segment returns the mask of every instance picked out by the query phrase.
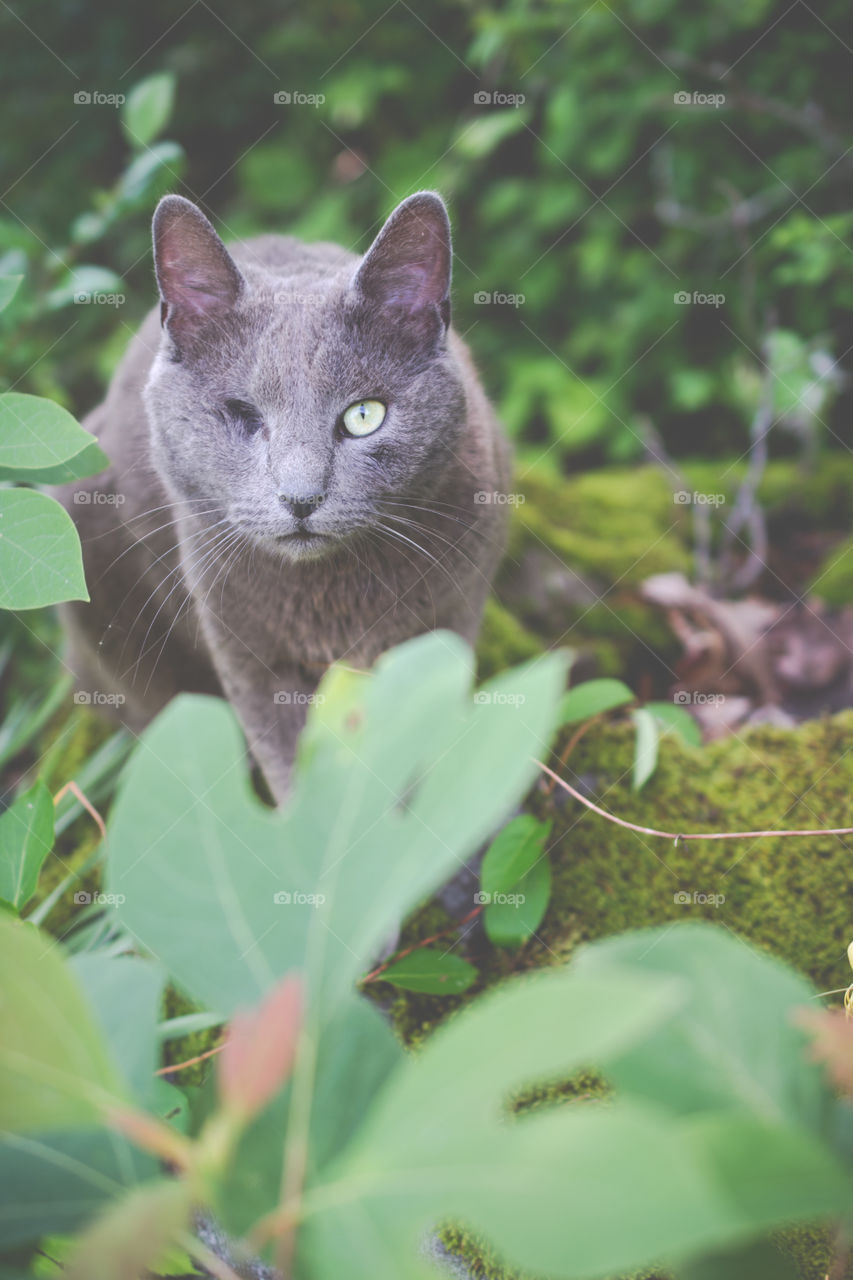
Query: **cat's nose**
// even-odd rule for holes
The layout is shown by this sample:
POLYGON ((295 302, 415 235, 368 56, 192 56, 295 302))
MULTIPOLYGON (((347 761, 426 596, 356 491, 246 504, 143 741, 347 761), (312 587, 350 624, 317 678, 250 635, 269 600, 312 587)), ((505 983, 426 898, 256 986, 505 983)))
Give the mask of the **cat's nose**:
POLYGON ((297 496, 287 493, 279 493, 278 496, 283 505, 287 508, 296 519, 307 519, 325 501, 325 494, 317 493, 297 496))

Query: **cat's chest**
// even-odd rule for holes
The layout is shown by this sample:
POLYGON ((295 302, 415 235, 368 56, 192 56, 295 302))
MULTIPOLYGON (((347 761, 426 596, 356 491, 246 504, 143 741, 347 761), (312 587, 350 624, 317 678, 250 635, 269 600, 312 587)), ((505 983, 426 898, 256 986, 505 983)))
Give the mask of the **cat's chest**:
POLYGON ((277 673, 295 664, 308 676, 319 678, 331 662, 342 661, 357 667, 368 666, 388 647, 432 627, 445 625, 445 581, 428 573, 391 573, 383 566, 368 568, 363 561, 339 562, 331 566, 322 562, 295 570, 285 564, 253 568, 251 561, 229 574, 224 589, 214 586, 205 600, 205 591, 195 593, 205 609, 212 610, 218 621, 217 631, 229 643, 277 673))

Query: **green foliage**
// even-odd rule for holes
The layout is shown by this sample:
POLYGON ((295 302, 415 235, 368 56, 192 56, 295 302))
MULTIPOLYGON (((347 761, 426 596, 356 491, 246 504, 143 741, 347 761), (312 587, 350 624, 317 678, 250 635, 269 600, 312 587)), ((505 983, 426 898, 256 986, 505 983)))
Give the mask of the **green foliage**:
POLYGON ((421 948, 398 960, 382 973, 382 979, 401 989, 437 995, 460 993, 470 987, 477 977, 477 970, 465 960, 450 953, 421 948))
POLYGON ((763 346, 768 346, 783 426, 808 407, 804 429, 850 442, 848 396, 826 367, 850 349, 853 294, 846 259, 853 221, 841 198, 849 166, 851 98, 842 39, 847 17, 842 0, 830 0, 819 16, 769 0, 696 13, 668 0, 615 12, 575 0, 491 8, 445 0, 425 23, 375 0, 315 22, 261 0, 233 31, 201 9, 176 24, 168 0, 155 0, 117 24, 98 3, 85 25, 70 11, 54 15, 49 44, 63 50, 88 88, 127 95, 122 107, 75 104, 48 49, 9 13, 0 17, 8 64, 7 92, 25 104, 4 147, 4 188, 17 183, 0 223, 0 275, 32 274, 37 295, 15 299, 10 313, 21 337, 7 376, 27 375, 27 389, 53 395, 60 385, 90 397, 105 338, 115 327, 110 307, 89 307, 59 349, 29 368, 68 327, 40 304, 71 266, 99 267, 124 282, 124 317, 130 329, 154 301, 146 243, 152 202, 167 187, 204 197, 234 236, 277 230, 359 246, 394 202, 417 187, 436 186, 451 199, 457 247, 455 311, 490 376, 504 416, 526 455, 547 452, 551 463, 638 457, 647 414, 675 456, 741 451, 761 393, 763 346), (314 106, 274 102, 279 90, 323 96, 314 106), (524 299, 513 305, 475 301, 483 293, 524 299), (710 108, 692 101, 694 94, 722 94, 725 100, 710 108), (36 155, 40 157, 36 182, 18 183, 36 155), (718 306, 693 301, 694 296, 723 295, 718 306))
POLYGON ((51 795, 42 782, 38 781, 34 786, 19 796, 11 807, 0 815, 0 902, 19 912, 35 892, 41 867, 52 847, 54 836, 54 807, 51 795))
MULTIPOLYGON (((190 1204, 208 1204, 232 1232, 276 1239, 275 1260, 309 1280, 341 1273, 423 1276, 417 1249, 425 1231, 449 1217, 486 1238, 507 1264, 554 1277, 604 1276, 666 1259, 675 1264, 761 1239, 782 1224, 842 1214, 852 1186, 835 1148, 839 1112, 792 1016, 813 995, 809 983, 720 930, 689 923, 605 941, 582 952, 574 963, 505 984, 450 1021, 417 1055, 404 1057, 373 1008, 353 995, 353 981, 368 963, 393 914, 412 908, 479 839, 484 807, 504 816, 531 780, 530 745, 549 736, 566 665, 556 655, 503 677, 525 700, 469 699, 470 663, 460 644, 437 632, 393 650, 369 677, 335 670, 325 679, 326 702, 313 708, 291 801, 281 813, 262 809, 243 780, 243 751, 227 708, 203 698, 180 699, 147 731, 126 773, 110 826, 110 878, 118 916, 158 957, 158 964, 103 949, 66 961, 27 924, 0 920, 4 965, 22 966, 28 982, 7 1001, 2 1069, 9 1139, 0 1152, 0 1184, 7 1180, 8 1155, 33 1133, 37 1152, 86 1176, 110 1207, 93 1220, 96 1198, 51 1209, 29 1173, 8 1189, 17 1210, 5 1241, 32 1239, 28 1233, 85 1228, 68 1261, 71 1276, 114 1275, 119 1256, 149 1269, 177 1239, 187 1247, 190 1204), (165 975, 232 1020, 214 1092, 189 1117, 176 1092, 154 1080, 160 999, 165 975), (603 1071, 616 1090, 611 1103, 510 1109, 519 1092, 592 1066, 603 1071), (68 1143, 91 1142, 113 1125, 146 1153, 168 1159, 182 1174, 165 1182, 129 1161, 121 1185, 110 1179, 102 1150, 68 1143), (418 732, 387 742, 401 688, 410 690, 418 732), (283 878, 293 883, 285 930, 265 910, 283 878), (334 808, 316 805, 318 788, 339 798, 334 808)), ((548 828, 517 818, 491 847, 483 883, 516 884, 531 872, 548 828)), ((431 990, 436 958, 422 949, 401 960, 414 990, 431 990)), ((461 969, 444 957, 445 987, 461 969)))

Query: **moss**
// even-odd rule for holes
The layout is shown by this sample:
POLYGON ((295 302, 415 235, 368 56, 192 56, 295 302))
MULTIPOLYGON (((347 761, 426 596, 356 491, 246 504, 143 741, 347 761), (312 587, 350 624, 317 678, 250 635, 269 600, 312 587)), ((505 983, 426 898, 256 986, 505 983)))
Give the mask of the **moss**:
POLYGON ((538 655, 542 648, 541 641, 492 596, 486 602, 482 627, 477 646, 478 678, 484 680, 499 671, 538 655))
MULTIPOLYGON (((530 799, 531 808, 554 819, 551 850, 554 892, 537 938, 515 952, 500 951, 472 932, 459 947, 480 968, 480 984, 457 1001, 399 993, 393 1011, 396 1028, 409 1043, 420 1043, 443 1018, 510 972, 557 963, 570 957, 583 942, 641 927, 689 918, 704 918, 723 925, 808 975, 821 991, 846 986, 850 974, 845 950, 853 932, 849 890, 849 840, 832 836, 674 843, 637 835, 605 821, 558 791, 547 796, 540 788, 530 799), (692 899, 693 894, 724 897, 718 906, 692 899), (692 898, 685 906, 675 896, 685 892, 692 898)), ((627 724, 601 724, 587 734, 570 758, 571 774, 582 778, 605 808, 638 824, 672 830, 757 830, 778 827, 845 826, 849 820, 849 797, 853 788, 853 710, 788 731, 764 726, 700 749, 687 748, 670 736, 664 740, 656 773, 640 794, 630 788, 634 730, 627 724)), ((780 1242, 793 1255, 803 1280, 822 1280, 828 1270, 831 1246, 826 1232, 817 1227, 785 1232, 780 1242)), ((511 1280, 470 1235, 451 1227, 441 1238, 465 1257, 475 1276, 511 1280)), ((519 1099, 519 1106, 543 1105, 567 1094, 598 1093, 602 1084, 591 1076, 533 1091, 519 1099)), ((423 915, 417 915, 406 927, 405 942, 425 936, 423 915)))
POLYGON ((575 571, 591 574, 609 584, 619 581, 635 585, 651 574, 675 569, 689 570, 689 555, 685 544, 690 525, 682 508, 675 504, 667 477, 653 467, 587 473, 559 482, 546 471, 532 466, 516 480, 526 500, 515 508, 510 543, 510 553, 537 542, 555 551, 575 571))
POLYGON ((831 606, 840 608, 853 603, 853 538, 847 538, 834 546, 810 584, 809 591, 817 595, 831 606))

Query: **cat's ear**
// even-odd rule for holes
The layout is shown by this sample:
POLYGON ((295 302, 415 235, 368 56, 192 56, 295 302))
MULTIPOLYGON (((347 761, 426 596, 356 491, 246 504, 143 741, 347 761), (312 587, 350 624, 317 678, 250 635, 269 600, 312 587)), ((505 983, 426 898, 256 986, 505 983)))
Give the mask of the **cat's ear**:
POLYGON ((444 202, 436 192, 423 191, 408 197, 392 212, 359 266, 352 287, 371 304, 390 312, 426 335, 443 333, 450 321, 450 289, 452 256, 450 223, 444 202))
POLYGON ((153 236, 155 271, 161 298, 161 319, 179 349, 192 345, 194 339, 207 322, 221 317, 233 306, 244 287, 244 280, 213 226, 197 206, 180 196, 168 195, 159 202, 153 219, 153 236))

